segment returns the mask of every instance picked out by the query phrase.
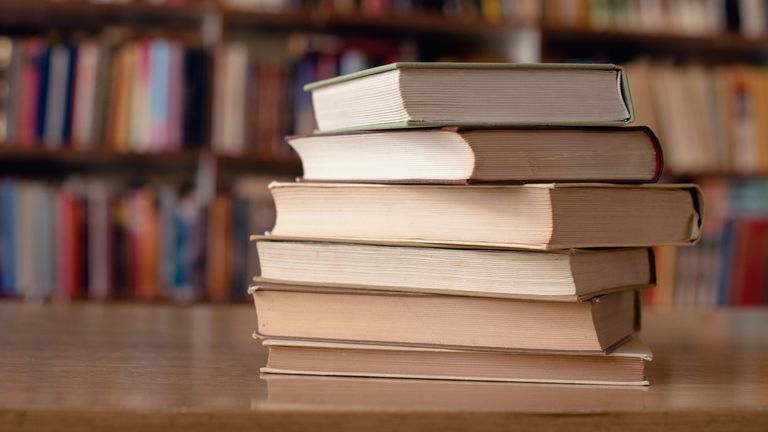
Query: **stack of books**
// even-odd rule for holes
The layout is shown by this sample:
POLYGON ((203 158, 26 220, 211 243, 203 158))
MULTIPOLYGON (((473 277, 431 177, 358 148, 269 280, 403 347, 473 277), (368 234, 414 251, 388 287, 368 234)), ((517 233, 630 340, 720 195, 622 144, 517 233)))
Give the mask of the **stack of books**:
POLYGON ((647 384, 643 367, 652 354, 636 336, 640 323, 639 289, 655 282, 652 245, 686 245, 697 241, 701 228, 700 193, 694 185, 655 185, 663 166, 660 145, 649 128, 617 127, 633 121, 632 106, 623 69, 612 65, 551 65, 398 63, 310 84, 318 127, 316 135, 287 138, 304 163, 304 179, 295 183, 272 183, 271 190, 278 213, 272 233, 255 237, 262 273, 250 290, 255 300, 259 336, 269 348, 268 373, 506 381, 618 384, 647 384))

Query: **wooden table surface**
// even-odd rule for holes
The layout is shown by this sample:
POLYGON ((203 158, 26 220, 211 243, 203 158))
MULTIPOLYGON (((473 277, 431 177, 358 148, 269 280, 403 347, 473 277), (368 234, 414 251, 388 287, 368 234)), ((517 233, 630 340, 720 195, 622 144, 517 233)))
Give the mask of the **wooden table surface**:
POLYGON ((0 431, 171 430, 195 431, 210 430, 363 430, 367 432, 405 430, 646 430, 768 430, 768 309, 695 312, 645 313, 643 336, 656 355, 648 370, 650 388, 452 382, 448 381, 323 378, 259 375, 259 368, 265 361, 265 351, 250 337, 256 320, 251 306, 190 306, 126 304, 38 305, 9 301, 0 302, 0 431))

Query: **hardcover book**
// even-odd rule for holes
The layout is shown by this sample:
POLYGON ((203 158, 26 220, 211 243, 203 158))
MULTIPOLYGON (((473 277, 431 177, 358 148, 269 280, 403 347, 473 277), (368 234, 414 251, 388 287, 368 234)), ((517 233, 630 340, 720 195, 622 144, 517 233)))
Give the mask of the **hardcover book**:
POLYGON ((372 290, 456 294, 537 299, 582 300, 619 289, 647 287, 655 282, 653 250, 644 248, 586 250, 582 249, 550 252, 468 249, 396 244, 368 244, 281 238, 274 236, 255 236, 260 261, 261 277, 255 279, 257 283, 275 283, 319 286, 362 287, 372 290))
POLYGON ((493 351, 475 351, 440 348, 323 342, 304 340, 267 339, 262 342, 269 350, 268 362, 261 372, 279 374, 392 378, 445 379, 464 381, 493 381, 617 385, 649 385, 644 376, 645 362, 653 359, 650 350, 637 338, 633 338, 609 354, 588 355, 578 354, 555 354, 543 352, 512 353, 493 351))
POLYGON ((508 183, 541 182, 580 182, 599 181, 619 183, 656 182, 662 171, 662 152, 658 140, 648 127, 599 128, 469 128, 452 128, 382 131, 288 137, 287 141, 301 157, 306 181, 457 183, 503 182, 508 183))
POLYGON ((283 236, 372 241, 397 241, 460 245, 478 248, 518 248, 551 250, 596 247, 647 247, 655 245, 683 245, 697 242, 701 231, 701 205, 699 189, 693 185, 534 184, 511 186, 462 186, 311 183, 272 183, 270 187, 276 204, 277 218, 272 234, 283 236))
POLYGON ((636 291, 626 290, 597 297, 584 302, 542 301, 467 296, 375 291, 371 290, 269 285, 251 286, 257 314, 257 333, 266 338, 289 339, 308 339, 329 341, 379 343, 412 346, 434 346, 464 349, 515 351, 581 352, 602 353, 611 351, 630 338, 639 325, 639 310, 636 291))
POLYGON ((622 68, 614 65, 586 64, 439 63, 404 63, 391 64, 308 84, 304 89, 311 92, 319 131, 385 129, 411 127, 461 126, 564 125, 621 125, 633 121, 633 111, 625 75, 622 68))

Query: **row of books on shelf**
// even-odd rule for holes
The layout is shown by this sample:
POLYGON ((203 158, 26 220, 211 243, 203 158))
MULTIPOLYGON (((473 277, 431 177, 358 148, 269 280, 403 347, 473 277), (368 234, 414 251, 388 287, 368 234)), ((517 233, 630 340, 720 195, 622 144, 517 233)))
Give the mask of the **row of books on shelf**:
POLYGON ((107 36, 98 40, 54 41, 40 37, 0 38, 0 77, 7 90, 0 98, 0 141, 9 146, 83 149, 104 146, 120 151, 150 152, 201 146, 206 139, 206 127, 209 108, 207 87, 209 72, 208 54, 201 49, 182 46, 179 42, 163 39, 145 39, 114 44, 107 36))
POLYGON ((765 0, 509 0, 256 0, 91 0, 85 3, 102 4, 143 4, 179 6, 189 4, 197 4, 275 13, 305 10, 320 14, 359 15, 370 17, 386 17, 428 14, 450 18, 473 19, 492 23, 509 22, 521 22, 536 23, 542 20, 554 28, 577 28, 597 31, 612 30, 654 34, 696 36, 730 33, 739 34, 748 38, 757 38, 765 35, 768 28, 768 7, 765 0))
POLYGON ((665 148, 666 164, 670 173, 681 174, 718 173, 741 174, 768 174, 768 69, 759 66, 729 65, 710 67, 695 64, 681 66, 643 61, 639 61, 626 66, 631 78, 630 85, 638 123, 649 125, 658 133, 665 148))
POLYGON ((254 38, 230 42, 214 50, 186 46, 174 40, 155 38, 114 42, 110 37, 67 42, 54 42, 40 37, 0 38, 0 83, 4 83, 0 96, 0 146, 88 149, 99 147, 124 152, 158 152, 206 146, 209 141, 214 152, 233 155, 245 153, 267 157, 283 158, 291 155, 283 139, 285 135, 310 133, 315 127, 310 98, 300 89, 308 82, 400 59, 413 59, 418 55, 414 45, 364 39, 343 39, 332 36, 293 34, 276 38, 254 38))
POLYGON ((572 27, 590 29, 598 31, 609 29, 642 33, 676 34, 694 36, 723 34, 727 32, 740 34, 745 37, 751 38, 765 35, 768 28, 768 9, 764 0, 602 0, 547 0, 544 12, 545 21, 556 27, 572 27))
POLYGON ((342 39, 334 36, 293 34, 286 39, 256 39, 232 41, 220 48, 214 70, 214 95, 213 142, 218 152, 232 154, 257 151, 266 147, 270 154, 289 155, 289 148, 282 139, 286 135, 311 133, 316 127, 309 95, 302 91, 302 87, 309 82, 334 76, 339 73, 354 72, 372 66, 415 55, 406 52, 410 46, 382 41, 362 39, 342 39))
POLYGON ((59 186, 38 181, 5 179, 0 181, 0 296, 33 299, 136 299, 141 300, 170 299, 183 302, 204 299, 220 301, 244 297, 248 280, 258 269, 258 256, 248 245, 247 234, 268 230, 274 222, 274 209, 263 179, 254 177, 237 180, 230 195, 221 194, 206 202, 195 190, 168 184, 133 186, 107 182, 102 179, 70 179, 59 186))
POLYGON ((768 181, 764 179, 741 180, 711 179, 701 184, 707 208, 701 243, 689 248, 657 248, 658 285, 647 293, 646 304, 653 306, 670 307, 754 306, 768 304, 768 270, 765 265, 768 255, 768 181))

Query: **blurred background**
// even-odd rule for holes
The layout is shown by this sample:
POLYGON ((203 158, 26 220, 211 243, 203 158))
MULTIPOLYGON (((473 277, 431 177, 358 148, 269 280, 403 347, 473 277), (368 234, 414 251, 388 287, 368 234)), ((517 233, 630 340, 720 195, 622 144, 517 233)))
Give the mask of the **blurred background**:
POLYGON ((660 137, 667 157, 664 181, 696 182, 704 188, 706 209, 704 240, 694 248, 657 248, 658 287, 645 292, 646 305, 656 308, 706 308, 768 304, 768 107, 768 0, 6 0, 0 0, 0 297, 42 300, 243 301, 249 279, 258 273, 258 257, 246 237, 270 229, 275 215, 266 186, 271 179, 290 179, 301 174, 300 162, 281 138, 285 135, 310 133, 314 127, 310 97, 300 90, 305 83, 395 61, 609 62, 626 66, 639 124, 650 125, 660 137))

